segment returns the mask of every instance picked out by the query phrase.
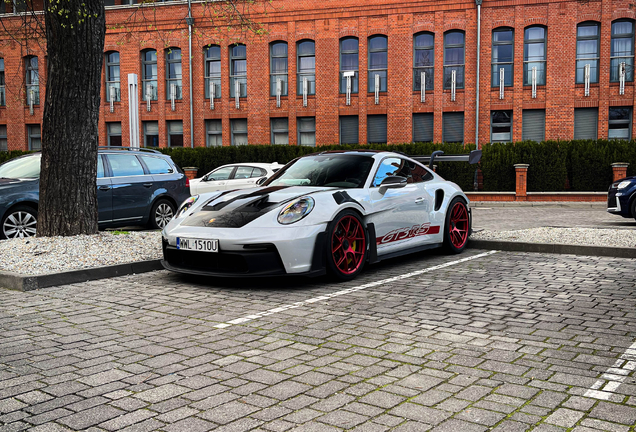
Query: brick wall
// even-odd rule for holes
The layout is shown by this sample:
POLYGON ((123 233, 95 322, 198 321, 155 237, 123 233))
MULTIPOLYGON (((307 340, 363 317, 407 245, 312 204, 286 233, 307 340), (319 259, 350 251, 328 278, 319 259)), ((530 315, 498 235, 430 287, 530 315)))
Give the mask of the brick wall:
MULTIPOLYGON (((434 141, 442 141, 442 112, 464 112, 464 142, 475 142, 477 12, 473 1, 393 0, 324 0, 318 4, 308 0, 277 0, 251 6, 249 17, 263 24, 264 35, 212 23, 209 14, 203 17, 199 4, 194 4, 195 34, 192 42, 194 146, 204 146, 206 142, 205 119, 222 119, 223 145, 230 145, 230 119, 246 118, 248 122, 248 139, 251 144, 270 144, 270 118, 285 117, 289 118, 289 144, 297 145, 297 117, 316 117, 316 140, 319 145, 339 143, 339 115, 359 115, 359 142, 367 142, 367 115, 387 115, 388 143, 410 142, 412 137, 412 113, 417 112, 434 112, 434 141), (433 32, 435 37, 434 91, 427 92, 425 103, 420 102, 420 93, 413 91, 413 35, 421 31, 433 32), (451 102, 450 91, 443 89, 444 33, 450 30, 465 31, 465 89, 458 89, 456 100, 451 102), (379 34, 388 36, 388 91, 380 94, 379 104, 375 104, 374 93, 367 93, 367 38, 379 34), (352 94, 350 107, 339 92, 339 39, 348 36, 359 37, 359 94, 352 94), (316 96, 309 96, 306 108, 297 93, 296 42, 306 39, 314 40, 316 49, 316 96), (282 97, 279 109, 269 90, 269 44, 275 41, 288 42, 288 96, 282 97), (247 46, 248 98, 241 98, 238 110, 229 95, 229 46, 237 41, 247 46), (222 96, 211 111, 204 95, 204 48, 210 44, 221 45, 222 96)), ((634 0, 568 1, 549 0, 541 3, 532 0, 484 1, 482 8, 479 143, 490 141, 490 114, 492 110, 511 110, 513 114, 513 140, 521 140, 523 109, 546 109, 546 139, 572 139, 574 107, 599 107, 598 137, 606 139, 609 106, 634 106, 634 85, 627 82, 625 95, 618 95, 618 83, 609 83, 611 21, 622 18, 635 19, 634 0), (599 21, 601 32, 599 84, 592 84, 589 98, 583 95, 583 86, 575 84, 576 24, 589 20, 599 21), (547 85, 538 87, 536 98, 532 98, 530 86, 523 86, 524 27, 541 24, 547 28, 547 85), (499 89, 491 87, 492 30, 502 26, 514 28, 514 86, 505 88, 505 99, 499 100, 499 89)), ((127 75, 137 73, 141 89, 140 50, 157 49, 158 100, 151 103, 151 112, 147 111, 145 101, 140 100, 139 116, 141 121, 158 121, 160 146, 167 146, 167 120, 182 120, 185 146, 190 144, 189 79, 187 27, 182 19, 187 13, 187 5, 158 4, 140 9, 135 6, 113 7, 107 11, 108 29, 105 50, 120 52, 121 102, 115 103, 112 114, 103 91, 100 121, 100 145, 107 144, 107 122, 121 122, 123 145, 129 144, 127 75), (170 46, 182 49, 183 98, 172 112, 166 85, 165 53, 170 46)), ((30 44, 28 54, 39 57, 41 103, 30 116, 24 95, 24 59, 27 49, 5 38, 0 40, 0 55, 5 61, 7 105, 0 108, 0 124, 7 124, 8 149, 27 149, 26 124, 41 124, 46 75, 45 54, 37 43, 30 44)), ((10 25, 15 18, 2 16, 3 23, 10 25)), ((141 122, 139 141, 143 144, 143 126, 141 122)))

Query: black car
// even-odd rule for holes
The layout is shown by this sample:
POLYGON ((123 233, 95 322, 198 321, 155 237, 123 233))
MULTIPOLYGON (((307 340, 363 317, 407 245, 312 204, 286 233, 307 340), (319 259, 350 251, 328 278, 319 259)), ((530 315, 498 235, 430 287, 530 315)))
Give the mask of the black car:
MULTIPOLYGON (((99 228, 146 225, 154 229, 162 229, 173 216, 179 205, 190 196, 189 189, 189 182, 182 170, 174 163, 170 157, 155 150, 124 147, 100 147, 98 153, 97 182, 98 214, 99 228)), ((5 162, 0 167, 0 238, 11 238, 35 236, 39 195, 40 153, 34 153, 5 162)))
POLYGON ((614 182, 610 187, 608 193, 608 198, 607 211, 610 213, 620 215, 626 218, 636 218, 636 176, 632 176, 614 182))

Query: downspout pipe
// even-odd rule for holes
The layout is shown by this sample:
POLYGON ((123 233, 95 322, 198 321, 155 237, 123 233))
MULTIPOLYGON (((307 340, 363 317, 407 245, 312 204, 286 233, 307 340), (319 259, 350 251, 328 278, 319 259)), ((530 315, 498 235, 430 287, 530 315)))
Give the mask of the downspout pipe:
POLYGON ((476 110, 475 141, 476 149, 479 149, 479 131, 480 97, 480 62, 481 40, 481 8, 482 0, 475 0, 477 8, 477 45, 476 68, 476 110))
POLYGON ((194 129, 193 106, 193 87, 192 89, 193 78, 192 65, 193 67, 192 44, 192 29, 194 22, 191 11, 191 0, 188 0, 188 15, 186 19, 186 23, 188 24, 188 46, 189 68, 189 102, 190 124, 190 147, 193 148, 194 146, 194 129))

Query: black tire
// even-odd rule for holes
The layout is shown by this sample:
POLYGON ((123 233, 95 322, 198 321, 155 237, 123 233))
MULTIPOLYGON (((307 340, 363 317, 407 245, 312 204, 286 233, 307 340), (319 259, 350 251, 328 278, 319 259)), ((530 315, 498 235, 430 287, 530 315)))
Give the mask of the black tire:
POLYGON ((12 208, 5 214, 0 223, 0 238, 4 239, 11 238, 21 238, 36 236, 37 220, 37 211, 28 206, 23 205, 19 205, 12 208))
POLYGON ((327 268, 330 274, 336 279, 340 281, 348 281, 353 279, 363 270, 368 254, 368 233, 359 215, 355 211, 349 210, 343 210, 330 222, 327 228, 326 251, 327 268))
POLYGON ((174 216, 176 209, 174 205, 169 201, 165 199, 158 199, 153 205, 150 213, 149 220, 148 224, 151 229, 163 229, 174 216))
POLYGON ((444 248, 448 253, 455 254, 461 253, 465 248, 468 242, 468 238, 470 230, 470 223, 468 209, 466 203, 463 199, 456 197, 450 202, 446 215, 444 229, 444 248))
POLYGON ((636 197, 634 197, 633 201, 632 199, 631 210, 631 214, 634 219, 636 219, 636 197))

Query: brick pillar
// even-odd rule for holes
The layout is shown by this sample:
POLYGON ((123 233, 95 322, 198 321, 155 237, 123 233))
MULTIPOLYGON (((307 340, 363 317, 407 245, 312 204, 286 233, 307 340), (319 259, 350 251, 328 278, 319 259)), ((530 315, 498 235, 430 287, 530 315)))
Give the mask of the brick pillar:
POLYGON ((198 172, 198 168, 196 167, 184 167, 183 170, 187 178, 191 180, 195 178, 196 178, 198 172))
POLYGON ((529 165, 527 164, 515 164, 516 178, 516 200, 521 201, 525 201, 527 198, 527 172, 529 165))
POLYGON ((620 163, 613 163, 611 164, 613 172, 613 180, 614 182, 623 178, 627 177, 627 167, 630 165, 627 163, 618 162, 620 163))

